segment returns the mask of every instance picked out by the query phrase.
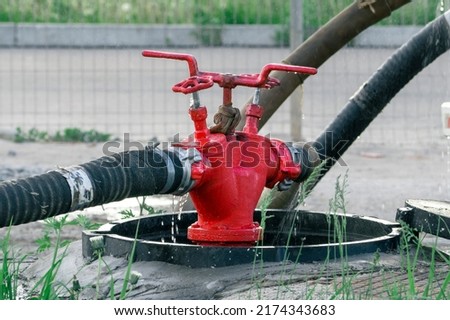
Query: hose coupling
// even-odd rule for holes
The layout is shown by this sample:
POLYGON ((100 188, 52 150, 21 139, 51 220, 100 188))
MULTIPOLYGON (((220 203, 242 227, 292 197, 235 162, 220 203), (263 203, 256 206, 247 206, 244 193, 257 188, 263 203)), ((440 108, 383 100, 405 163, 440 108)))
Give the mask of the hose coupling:
POLYGON ((192 169, 193 164, 201 162, 203 158, 201 154, 197 149, 193 148, 170 147, 168 150, 173 153, 180 160, 183 171, 183 175, 180 184, 176 190, 171 194, 176 195, 183 195, 190 191, 196 184, 198 180, 192 178, 193 168, 192 169))

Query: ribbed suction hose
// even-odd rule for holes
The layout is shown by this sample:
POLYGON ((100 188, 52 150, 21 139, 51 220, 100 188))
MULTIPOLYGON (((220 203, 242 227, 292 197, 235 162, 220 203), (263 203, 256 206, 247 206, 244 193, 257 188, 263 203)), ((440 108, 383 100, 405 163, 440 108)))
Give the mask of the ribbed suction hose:
POLYGON ((418 33, 394 53, 353 96, 337 116, 312 145, 317 151, 321 159, 326 161, 326 165, 322 171, 322 177, 337 162, 342 155, 358 137, 378 115, 395 95, 413 78, 422 70, 450 48, 450 10, 428 24, 418 33))
POLYGON ((14 181, 8 181, 0 184, 0 227, 22 224, 43 219, 65 213, 132 197, 159 194, 183 194, 193 187, 194 182, 191 178, 191 162, 202 160, 196 149, 178 149, 162 150, 155 148, 150 149, 130 151, 103 157, 81 165, 53 171, 40 175, 14 181))

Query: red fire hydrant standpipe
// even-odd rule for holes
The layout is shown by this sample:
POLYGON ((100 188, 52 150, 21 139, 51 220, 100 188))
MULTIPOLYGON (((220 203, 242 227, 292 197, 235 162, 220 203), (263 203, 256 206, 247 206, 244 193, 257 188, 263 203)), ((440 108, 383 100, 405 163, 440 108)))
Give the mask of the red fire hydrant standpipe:
POLYGON ((260 89, 269 89, 280 84, 277 79, 269 77, 271 71, 276 70, 299 73, 314 74, 318 71, 314 68, 281 64, 266 64, 260 74, 243 74, 237 75, 199 71, 194 55, 146 50, 142 54, 147 57, 183 60, 188 63, 190 77, 172 87, 172 91, 193 95, 189 113, 195 128, 193 139, 171 145, 190 160, 184 163, 190 163, 190 183, 185 183, 187 190, 180 190, 180 193, 189 192, 198 214, 198 220, 188 228, 188 239, 201 245, 226 245, 231 246, 252 245, 262 238, 262 228, 253 219, 253 214, 264 187, 273 188, 276 184, 281 189, 288 187, 292 181, 298 179, 302 172, 300 155, 296 148, 279 140, 258 135, 258 122, 264 110, 258 103, 260 89), (208 129, 206 107, 200 105, 198 91, 212 87, 215 83, 223 88, 223 104, 214 118, 216 125, 208 129), (237 86, 256 87, 256 92, 253 101, 246 109, 246 120, 243 131, 234 131, 240 116, 239 109, 232 107, 232 89, 237 86))

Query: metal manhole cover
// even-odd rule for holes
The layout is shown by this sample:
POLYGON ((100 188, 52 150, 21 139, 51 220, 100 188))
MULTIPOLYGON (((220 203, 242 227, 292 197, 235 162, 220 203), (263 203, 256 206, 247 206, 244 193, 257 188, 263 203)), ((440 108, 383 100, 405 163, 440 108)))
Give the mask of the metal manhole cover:
POLYGON ((397 209, 396 221, 401 221, 413 228, 419 231, 435 235, 439 237, 450 239, 450 202, 443 201, 410 199, 405 202, 405 207, 397 209))

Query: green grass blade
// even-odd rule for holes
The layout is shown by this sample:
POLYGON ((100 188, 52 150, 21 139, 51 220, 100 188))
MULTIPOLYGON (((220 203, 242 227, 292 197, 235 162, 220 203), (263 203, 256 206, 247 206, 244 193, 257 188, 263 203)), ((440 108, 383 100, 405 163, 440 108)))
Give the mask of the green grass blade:
POLYGON ((138 220, 136 228, 134 240, 131 252, 129 256, 128 264, 127 267, 122 288, 120 295, 120 300, 122 300, 126 299, 126 296, 128 292, 128 288, 131 271, 132 264, 134 259, 136 247, 137 245, 137 241, 139 230, 140 224, 140 220, 138 220))

